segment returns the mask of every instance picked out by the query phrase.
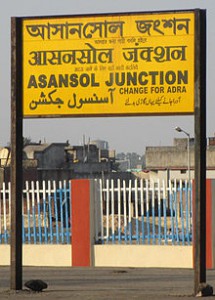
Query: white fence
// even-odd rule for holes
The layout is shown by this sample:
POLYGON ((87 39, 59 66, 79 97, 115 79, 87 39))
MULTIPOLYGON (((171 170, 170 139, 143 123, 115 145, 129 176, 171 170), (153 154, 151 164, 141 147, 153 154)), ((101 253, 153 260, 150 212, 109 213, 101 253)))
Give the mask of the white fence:
POLYGON ((97 204, 97 211, 96 215, 104 217, 96 222, 96 240, 98 243, 151 244, 171 244, 190 245, 192 241, 192 182, 188 186, 188 181, 169 181, 167 186, 164 181, 159 181, 155 182, 147 180, 129 180, 129 182, 117 180, 118 181, 110 180, 104 181, 98 180, 99 201, 99 207, 97 204))
MULTIPOLYGON (((104 181, 100 180, 95 180, 97 189, 95 200, 95 242, 101 244, 114 243, 125 244, 156 244, 160 245, 165 244, 171 244, 190 245, 192 242, 192 183, 188 184, 188 181, 169 181, 167 186, 164 181, 153 182, 148 180, 131 180, 127 181, 117 180, 108 180, 104 181)), ((23 243, 34 244, 41 244, 56 243, 58 244, 71 243, 70 212, 70 192, 69 183, 65 181, 57 183, 49 181, 40 183, 38 182, 26 182, 23 191, 23 222, 22 237, 23 243)), ((3 184, 0 194, 0 244, 5 244, 10 243, 10 218, 11 188, 10 184, 3 184)))
MULTIPOLYGON (((47 243, 65 243, 69 244, 71 235, 70 230, 70 192, 68 182, 64 181, 58 183, 49 181, 47 182, 43 181, 41 185, 37 182, 26 182, 23 191, 22 205, 23 209, 23 216, 22 237, 23 243, 33 244, 40 243, 38 244, 47 243)), ((10 243, 10 223, 11 213, 10 209, 11 205, 11 187, 10 182, 7 187, 4 182, 0 194, 0 243, 10 243)))

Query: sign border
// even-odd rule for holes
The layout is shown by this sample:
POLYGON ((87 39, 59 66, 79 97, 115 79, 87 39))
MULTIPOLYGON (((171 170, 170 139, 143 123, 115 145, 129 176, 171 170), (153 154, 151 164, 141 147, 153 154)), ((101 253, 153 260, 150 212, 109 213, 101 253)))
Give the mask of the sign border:
MULTIPOLYGON (((162 113, 158 112, 158 113, 154 112, 152 113, 148 112, 138 113, 112 113, 80 114, 48 114, 42 115, 38 114, 30 115, 24 115, 23 118, 28 119, 45 118, 43 119, 52 118, 84 118, 115 117, 127 117, 150 116, 169 116, 180 115, 184 116, 189 115, 194 115, 195 103, 195 98, 194 103, 193 112, 170 112, 172 113, 167 112, 162 113)), ((155 11, 151 11, 125 12, 108 13, 88 14, 73 14, 69 15, 35 16, 28 16, 20 18, 22 23, 26 20, 31 20, 38 19, 40 20, 45 19, 49 19, 78 18, 100 17, 111 16, 121 16, 144 15, 148 15, 152 14, 153 15, 172 14, 187 13, 193 13, 196 19, 196 13, 197 9, 184 9, 186 10, 180 9, 182 10, 171 10, 155 11)), ((196 34, 194 40, 194 50, 196 47, 196 34)), ((194 71, 194 85, 195 87, 196 75, 194 71)), ((196 63, 196 57, 194 57, 194 66, 196 63)), ((23 39, 22 41, 22 49, 23 47, 23 39)), ((195 23, 195 18, 194 21, 195 23)))

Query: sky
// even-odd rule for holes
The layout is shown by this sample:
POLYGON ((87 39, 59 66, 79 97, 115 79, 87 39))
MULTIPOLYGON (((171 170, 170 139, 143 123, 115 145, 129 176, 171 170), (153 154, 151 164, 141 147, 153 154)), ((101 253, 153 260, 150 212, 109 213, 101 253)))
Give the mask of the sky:
MULTIPOLYGON (((122 0, 50 0, 7 0, 1 8, 0 13, 0 88, 1 92, 0 109, 0 147, 6 146, 10 141, 10 136, 11 76, 11 47, 10 42, 11 36, 10 27, 11 17, 64 15, 137 12, 192 9, 199 8, 207 10, 207 117, 206 123, 207 129, 207 137, 214 137, 215 129, 214 115, 215 111, 215 101, 213 87, 215 80, 215 61, 214 57, 215 49, 215 1, 211 0, 153 0, 149 1, 137 0, 128 1, 122 0)), ((172 146, 174 138, 181 138, 186 136, 174 130, 177 125, 194 137, 194 116, 140 116, 138 117, 78 118, 23 119, 23 136, 27 137, 36 142, 40 140, 48 143, 55 142, 64 142, 68 140, 71 145, 80 145, 84 141, 100 139, 108 142, 110 149, 116 150, 117 153, 122 152, 135 152, 141 155, 144 154, 146 146, 172 146)))

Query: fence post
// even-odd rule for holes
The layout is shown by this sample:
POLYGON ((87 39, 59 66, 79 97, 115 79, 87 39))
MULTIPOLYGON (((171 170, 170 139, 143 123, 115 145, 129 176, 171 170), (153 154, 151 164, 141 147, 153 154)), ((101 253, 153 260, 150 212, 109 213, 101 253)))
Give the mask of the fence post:
POLYGON ((94 181, 87 179, 75 179, 71 181, 71 217, 72 255, 72 266, 85 267, 92 266, 94 263, 94 252, 93 254, 95 236, 94 219, 94 195, 95 197, 94 181))

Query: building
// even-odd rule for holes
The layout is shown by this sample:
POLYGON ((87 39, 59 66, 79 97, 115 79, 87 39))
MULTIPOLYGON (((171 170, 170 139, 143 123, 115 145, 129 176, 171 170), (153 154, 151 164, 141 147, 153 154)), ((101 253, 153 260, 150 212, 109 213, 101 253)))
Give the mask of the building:
MULTIPOLYGON (((168 146, 146 147, 145 156, 146 169, 150 172, 150 179, 156 179, 158 178, 166 180, 173 179, 185 179, 194 178, 195 162, 195 142, 194 138, 186 139, 188 138, 175 138, 173 142, 173 146, 168 146), (188 147, 188 140, 189 142, 189 150, 188 147)), ((207 148, 206 152, 207 162, 207 178, 215 178, 215 138, 207 138, 207 148)))
POLYGON ((35 161, 35 166, 40 169, 55 168, 61 168, 65 160, 65 147, 68 146, 68 143, 54 143, 48 144, 34 143, 24 146, 23 153, 23 160, 26 165, 31 161, 35 161))
MULTIPOLYGON (((23 147, 23 181, 33 181, 54 180, 59 181, 80 178, 100 178, 107 179, 105 178, 113 179, 115 178, 130 179, 134 178, 133 174, 126 172, 116 172, 117 165, 115 163, 115 151, 109 150, 108 143, 102 143, 96 142, 80 145, 70 146, 68 142, 64 143, 53 143, 49 144, 45 143, 31 143, 23 147), (105 148, 101 146, 105 144, 105 148), (99 145, 102 148, 98 148, 99 145)), ((0 153, 1 163, 0 182, 10 182, 10 157, 11 153, 9 148, 1 148, 0 153)))
POLYGON ((76 178, 85 177, 89 178, 90 177, 99 177, 105 174, 110 174, 114 170, 115 154, 113 157, 113 152, 106 149, 99 149, 96 143, 89 143, 81 146, 67 146, 65 149, 66 157, 66 161, 64 165, 65 168, 69 168, 72 171, 76 178))
POLYGON ((5 179, 5 171, 8 167, 9 168, 11 160, 11 152, 9 147, 1 147, 0 150, 0 186, 1 188, 1 184, 5 179))

